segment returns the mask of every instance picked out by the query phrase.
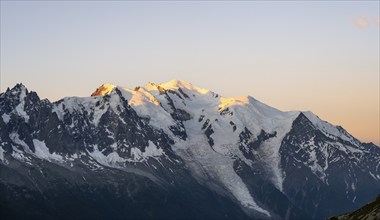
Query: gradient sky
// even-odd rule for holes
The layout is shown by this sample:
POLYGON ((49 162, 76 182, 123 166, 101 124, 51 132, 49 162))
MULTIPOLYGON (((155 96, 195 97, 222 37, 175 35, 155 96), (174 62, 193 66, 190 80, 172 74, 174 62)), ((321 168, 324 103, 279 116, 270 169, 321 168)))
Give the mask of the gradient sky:
POLYGON ((21 81, 31 90, 37 91, 40 97, 55 101, 65 96, 88 96, 100 85, 107 82, 130 88, 150 82, 160 83, 174 79, 181 79, 212 90, 224 96, 250 95, 274 107, 284 110, 311 110, 325 120, 337 125, 341 125, 362 141, 380 142, 379 65, 380 1, 272 1, 268 2, 258 1, 210 1, 206 2, 188 1, 135 2, 131 1, 79 1, 1 1, 1 92, 21 81))

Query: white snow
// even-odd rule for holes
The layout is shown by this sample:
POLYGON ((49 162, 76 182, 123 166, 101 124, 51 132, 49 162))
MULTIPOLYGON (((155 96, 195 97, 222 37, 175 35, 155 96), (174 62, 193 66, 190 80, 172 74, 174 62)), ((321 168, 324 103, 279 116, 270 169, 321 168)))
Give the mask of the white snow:
MULTIPOLYGON (((369 172, 370 176, 377 181, 379 179, 380 181, 380 178, 377 178, 370 170, 369 172)), ((379 176, 378 174, 377 176, 379 176)))
POLYGON ((26 90, 25 86, 24 88, 23 86, 19 97, 20 101, 19 105, 16 106, 15 110, 19 116, 23 117, 26 123, 29 121, 29 117, 27 113, 26 113, 24 109, 25 107, 26 90))
POLYGON ((131 155, 136 162, 139 161, 145 161, 150 157, 158 157, 163 155, 164 153, 162 149, 157 147, 153 142, 149 141, 149 145, 146 147, 144 152, 143 152, 139 149, 135 147, 131 148, 131 155))
POLYGON ((64 111, 62 105, 63 104, 58 104, 60 105, 54 105, 52 112, 56 113, 57 116, 60 121, 63 121, 64 117, 64 111))
MULTIPOLYGON (((20 139, 19 135, 16 133, 11 133, 9 136, 12 141, 17 145, 21 145, 26 153, 34 156, 41 159, 52 160, 63 162, 63 158, 62 156, 55 153, 50 153, 44 141, 36 140, 38 139, 33 139, 33 144, 35 149, 34 153, 30 148, 24 141, 20 139)), ((18 150, 17 148, 13 147, 14 152, 12 154, 13 157, 17 159, 17 158, 20 159, 25 158, 22 151, 18 150)))
POLYGON ((22 161, 28 163, 30 165, 31 165, 31 161, 30 160, 24 153, 25 152, 20 151, 20 150, 13 146, 12 147, 13 151, 11 155, 14 158, 20 161, 22 161))
POLYGON ((194 91, 201 94, 205 94, 209 92, 209 90, 200 88, 193 85, 187 82, 180 80, 171 80, 171 81, 164 83, 158 84, 163 88, 169 90, 178 90, 179 88, 187 90, 194 91))
POLYGON ((309 167, 310 167, 311 171, 319 178, 323 181, 325 181, 326 175, 324 171, 325 171, 318 163, 318 159, 316 153, 315 144, 314 146, 314 141, 311 141, 313 142, 308 144, 311 146, 312 146, 310 150, 311 150, 309 154, 310 157, 306 165, 309 167))
POLYGON ((106 159, 107 163, 113 166, 115 166, 117 164, 122 164, 126 162, 127 160, 123 158, 121 158, 117 152, 113 152, 109 154, 106 157, 106 159))
MULTIPOLYGON (((189 98, 180 99, 177 95, 169 93, 168 94, 176 108, 184 110, 191 114, 193 119, 183 122, 188 136, 187 141, 182 141, 172 137, 177 143, 173 146, 176 153, 182 157, 196 178, 203 183, 218 182, 240 202, 242 206, 255 210, 264 214, 270 216, 268 211, 257 205, 245 184, 234 170, 233 165, 235 158, 239 157, 248 164, 251 162, 243 156, 238 147, 239 137, 240 132, 246 127, 257 133, 261 131, 263 123, 251 122, 257 119, 254 114, 255 108, 250 102, 250 98, 244 97, 226 99, 208 90, 199 88, 182 81, 170 81, 172 82, 160 84, 161 88, 173 90, 182 96, 179 87, 189 98), (211 136, 214 141, 214 146, 210 146, 202 129, 203 123, 208 119, 214 132, 211 136), (236 113, 231 116, 221 116, 219 112, 228 107, 236 113), (230 121, 233 121, 237 127, 237 131, 232 135, 230 121), (203 122, 197 122, 201 115, 205 116, 203 122)), ((154 84, 150 84, 144 87, 150 91, 169 113, 170 109, 167 105, 167 100, 157 90, 159 89, 154 84)), ((137 150, 133 150, 133 155, 139 155, 137 150)), ((271 161, 270 164, 279 165, 271 161)), ((161 127, 165 123, 160 123, 161 127)))
POLYGON ((362 154, 363 152, 361 149, 352 147, 348 145, 345 145, 345 146, 350 152, 354 153, 358 153, 362 154))
MULTIPOLYGON (((57 105, 53 107, 53 112, 55 112, 60 120, 63 121, 64 117, 64 116, 67 112, 71 114, 77 112, 81 114, 85 112, 89 115, 92 111, 93 113, 93 119, 92 123, 96 126, 97 126, 100 120, 103 115, 107 111, 109 107, 112 103, 103 103, 102 101, 102 97, 98 97, 96 96, 94 97, 65 97, 62 102, 61 102, 57 105), (97 106, 98 101, 100 104, 97 106)), ((71 124, 70 127, 73 128, 75 127, 75 124, 71 124)))
POLYGON ((4 123, 8 124, 8 123, 10 120, 10 116, 8 114, 4 113, 2 116, 2 120, 3 118, 4 123))
POLYGON ((93 157, 96 161, 105 166, 113 167, 117 168, 121 168, 123 167, 125 162, 142 162, 146 161, 149 157, 155 158, 160 156, 164 154, 163 150, 162 149, 157 147, 153 142, 149 141, 149 145, 146 147, 144 152, 135 147, 131 147, 131 155, 132 159, 130 158, 123 158, 116 152, 117 146, 116 142, 110 146, 115 150, 106 156, 98 149, 98 145, 93 145, 94 150, 92 152, 88 151, 88 152, 92 158, 93 157))
POLYGON ((302 113, 319 129, 325 134, 328 135, 330 135, 341 138, 343 140, 353 143, 353 138, 339 131, 337 127, 327 122, 322 120, 316 115, 309 111, 305 112, 302 113))
POLYGON ((158 157, 164 154, 163 150, 162 149, 157 147, 153 142, 149 141, 149 143, 148 147, 145 148, 145 152, 143 152, 143 157, 158 157))
POLYGON ((49 150, 46 145, 44 141, 41 141, 37 139, 33 139, 33 143, 35 148, 35 152, 34 153, 38 158, 50 160, 54 160, 58 161, 63 162, 62 157, 62 156, 55 153, 50 153, 49 150))
MULTIPOLYGON (((282 112, 266 105, 250 97, 244 97, 224 98, 208 90, 197 87, 183 81, 174 80, 157 85, 150 83, 137 91, 123 90, 132 94, 129 98, 131 105, 140 116, 147 116, 151 119, 150 124, 155 127, 164 130, 167 134, 168 127, 174 123, 170 114, 172 110, 165 96, 159 91, 172 90, 184 98, 171 93, 167 93, 173 102, 175 108, 182 109, 191 114, 192 119, 184 123, 188 136, 187 141, 183 142, 173 135, 172 139, 177 141, 174 147, 176 152, 186 159, 191 164, 199 164, 191 169, 198 177, 205 176, 215 176, 216 181, 221 181, 236 198, 246 207, 250 206, 262 211, 256 204, 241 179, 233 170, 233 158, 238 157, 250 165, 252 161, 248 160, 243 156, 238 147, 240 133, 247 127, 255 138, 263 129, 268 133, 277 133, 276 137, 272 138, 262 145, 259 153, 268 170, 268 174, 278 189, 282 190, 283 177, 280 165, 279 147, 284 136, 290 130, 293 120, 298 116, 299 112, 282 112), (201 125, 208 119, 214 131, 211 136, 216 144, 211 148, 208 143, 201 125), (220 112, 227 108, 234 114, 221 116, 220 112), (230 121, 233 121, 238 129, 232 135, 230 121), (204 119, 201 123, 197 121, 203 115, 204 119), (224 169, 220 170, 220 163, 224 164, 224 169), (190 98, 184 97, 183 92, 190 98), (144 99, 140 97, 150 97, 144 99)), ((142 160, 142 154, 140 150, 132 147, 131 156, 137 160, 142 160)))
POLYGON ((133 160, 138 161, 140 161, 142 158, 142 154, 141 150, 135 147, 133 147, 132 149, 131 147, 130 153, 131 151, 131 155, 133 159, 133 160))
POLYGON ((250 194, 248 189, 244 183, 234 170, 233 165, 234 160, 230 157, 222 154, 215 151, 209 146, 205 137, 201 135, 197 129, 192 129, 194 125, 190 125, 195 122, 185 122, 189 136, 188 140, 177 144, 175 149, 176 153, 182 157, 193 173, 194 176, 202 182, 217 182, 222 184, 244 207, 253 209, 266 215, 270 216, 269 212, 258 205, 250 194))
POLYGON ((352 182, 351 185, 352 190, 355 191, 356 191, 356 186, 354 182, 352 182))
POLYGON ((1 145, 0 148, 0 159, 1 161, 5 161, 4 154, 5 151, 4 150, 1 145))
POLYGON ((19 134, 15 133, 11 133, 9 136, 10 138, 14 143, 22 146, 25 152, 29 153, 33 153, 32 152, 29 147, 24 141, 19 138, 19 134))
POLYGON ((92 96, 103 96, 108 94, 116 87, 115 85, 108 83, 106 83, 102 85, 98 88, 96 90, 93 94, 92 92, 92 96))
POLYGON ((103 165, 109 165, 105 155, 100 151, 99 150, 97 145, 93 145, 94 150, 92 152, 88 151, 88 152, 92 158, 93 158, 98 162, 103 165))
POLYGON ((95 125, 96 127, 99 124, 100 120, 103 115, 103 114, 107 112, 108 108, 104 106, 102 110, 100 107, 95 107, 94 113, 94 117, 93 122, 95 125))
POLYGON ((176 125, 176 123, 171 116, 165 109, 161 107, 161 103, 159 101, 154 95, 144 88, 141 88, 136 91, 125 88, 120 90, 124 98, 128 100, 128 104, 135 110, 138 116, 145 118, 149 118, 149 125, 155 128, 159 129, 163 129, 168 134, 172 133, 169 127, 176 125))
POLYGON ((221 131, 227 127, 230 120, 234 122, 238 127, 235 139, 235 146, 238 139, 238 136, 245 127, 252 132, 253 136, 256 137, 260 134, 262 130, 271 134, 276 133, 276 136, 271 138, 263 143, 257 151, 258 157, 265 166, 267 168, 268 174, 272 181, 279 190, 282 191, 283 177, 280 165, 280 160, 279 149, 283 138, 290 130, 294 119, 298 116, 299 112, 282 112, 264 104, 251 97, 246 97, 224 98, 220 98, 219 111, 222 111, 227 108, 235 114, 222 118, 218 118, 218 122, 224 122, 224 125, 220 126, 213 126, 216 128, 221 127, 217 129, 213 135, 218 142, 226 142, 227 136, 229 140, 231 135, 229 130, 221 131))

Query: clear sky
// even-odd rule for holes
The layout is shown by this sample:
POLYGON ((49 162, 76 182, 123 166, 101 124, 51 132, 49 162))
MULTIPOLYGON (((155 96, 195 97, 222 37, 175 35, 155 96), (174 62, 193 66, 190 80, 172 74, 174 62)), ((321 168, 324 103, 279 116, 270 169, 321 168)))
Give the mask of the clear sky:
POLYGON ((1 92, 21 82, 44 98, 54 101, 66 96, 88 96, 100 85, 107 82, 130 88, 150 82, 158 83, 176 79, 188 81, 200 87, 208 88, 224 96, 250 95, 274 107, 284 110, 311 110, 323 119, 346 128, 349 132, 363 141, 380 142, 379 52, 380 10, 379 1, 211 1, 204 2, 196 1, 93 1, 1 1, 1 92))

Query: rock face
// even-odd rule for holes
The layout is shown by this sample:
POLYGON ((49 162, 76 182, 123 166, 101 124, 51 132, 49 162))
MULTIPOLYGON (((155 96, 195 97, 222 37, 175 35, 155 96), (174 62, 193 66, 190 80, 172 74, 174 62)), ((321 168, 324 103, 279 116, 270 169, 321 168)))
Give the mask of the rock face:
POLYGON ((353 137, 342 128, 334 126, 320 119, 310 112, 281 112, 250 97, 224 98, 213 92, 199 88, 183 81, 174 80, 157 85, 152 83, 132 90, 104 83, 89 98, 68 97, 53 103, 40 99, 35 92, 29 92, 21 83, 0 95, 0 215, 1 219, 137 219, 322 219, 358 208, 380 193, 380 148, 370 143, 363 143, 353 137))

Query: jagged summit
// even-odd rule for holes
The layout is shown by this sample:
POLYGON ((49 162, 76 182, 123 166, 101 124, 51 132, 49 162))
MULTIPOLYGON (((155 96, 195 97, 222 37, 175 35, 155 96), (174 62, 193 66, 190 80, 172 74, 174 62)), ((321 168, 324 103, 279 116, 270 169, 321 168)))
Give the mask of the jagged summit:
MULTIPOLYGON (((241 113, 239 119, 244 126, 249 120, 253 120, 260 125, 257 129, 252 129, 259 133, 261 128, 272 130, 276 127, 276 123, 281 121, 284 118, 290 118, 290 122, 301 112, 297 111, 284 112, 263 103, 250 96, 223 97, 207 89, 201 88, 182 80, 172 80, 167 82, 156 84, 151 82, 142 87, 139 86, 134 89, 125 88, 109 83, 104 83, 91 94, 91 97, 97 97, 110 94, 115 88, 119 89, 129 104, 136 107, 138 112, 145 117, 154 118, 153 114, 162 114, 166 111, 172 114, 172 109, 175 108, 191 112, 205 111, 214 114, 224 114, 228 112, 232 115, 235 110, 241 113), (151 104, 162 107, 164 111, 160 110, 152 110, 151 104), (167 94, 165 98, 160 94, 167 91, 175 96, 171 98, 167 94), (184 99, 179 103, 170 103, 177 102, 176 98, 184 99), (250 115, 258 119, 250 119, 245 115, 250 115), (279 120, 274 124, 273 119, 279 120), (177 107, 170 106, 173 104, 177 105, 177 107)), ((356 144, 359 141, 353 137, 343 129, 322 120, 316 115, 310 111, 302 112, 319 130, 328 135, 356 144)), ((25 98, 29 93, 25 85, 18 83, 11 89, 8 88, 4 94, 11 96, 17 96, 23 104, 25 98)), ((166 125, 176 123, 169 119, 164 122, 156 122, 157 127, 161 123, 166 125)), ((77 97, 68 97, 64 100, 81 100, 77 97)), ((38 97, 36 92, 31 93, 38 97)), ((73 105, 69 104, 70 108, 73 105)), ((194 113, 189 114, 194 116, 194 113)))
MULTIPOLYGON (((150 82, 143 87, 139 86, 135 87, 135 91, 141 88, 143 88, 147 90, 148 91, 155 91, 176 90, 185 90, 195 92, 201 94, 205 94, 210 91, 209 90, 195 86, 192 84, 188 82, 181 80, 173 80, 166 82, 157 84, 150 82)), ((107 83, 105 83, 96 89, 91 95, 92 96, 103 96, 108 94, 116 87, 122 88, 122 87, 107 83)), ((126 88, 123 89, 129 91, 132 89, 126 88)))
POLYGON ((26 89, 26 86, 22 83, 17 83, 12 89, 12 90, 17 89, 22 90, 26 89))
POLYGON ((28 93, 28 90, 25 85, 21 83, 17 83, 13 88, 9 88, 8 86, 7 90, 3 93, 1 94, 4 94, 13 95, 18 94, 22 92, 28 93))
POLYGON ((103 84, 94 91, 91 95, 92 96, 103 96, 109 94, 116 86, 112 84, 108 83, 104 83, 106 84, 103 84))

